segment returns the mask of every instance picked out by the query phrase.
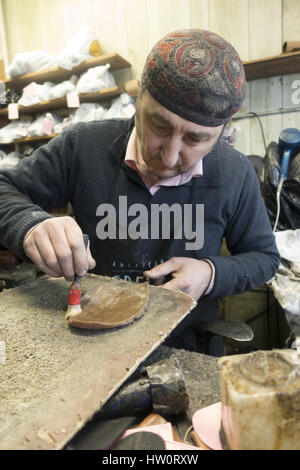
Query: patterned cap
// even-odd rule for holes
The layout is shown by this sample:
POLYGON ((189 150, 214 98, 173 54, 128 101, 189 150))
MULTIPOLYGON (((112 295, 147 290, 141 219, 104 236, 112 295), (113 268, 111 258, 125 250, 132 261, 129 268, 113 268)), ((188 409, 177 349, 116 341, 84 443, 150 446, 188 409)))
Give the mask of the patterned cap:
POLYGON ((236 51, 230 44, 217 34, 208 31, 196 29, 188 29, 170 32, 155 45, 147 58, 141 79, 141 85, 146 87, 154 99, 169 110, 187 120, 204 126, 215 127, 225 123, 238 111, 244 99, 246 90, 245 73, 240 57, 236 51))

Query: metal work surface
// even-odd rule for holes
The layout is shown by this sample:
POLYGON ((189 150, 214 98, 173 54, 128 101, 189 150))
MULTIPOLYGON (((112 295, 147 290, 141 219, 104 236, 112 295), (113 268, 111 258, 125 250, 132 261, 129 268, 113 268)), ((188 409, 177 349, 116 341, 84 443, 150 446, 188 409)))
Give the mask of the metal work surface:
MULTIPOLYGON (((0 340, 5 346, 5 360, 0 363, 1 380, 0 385, 0 449, 60 449, 94 414, 131 375, 146 358, 153 352, 196 305, 192 298, 179 292, 170 291, 161 287, 150 286, 150 300, 148 309, 140 319, 125 327, 108 330, 84 330, 69 327, 64 317, 67 305, 69 284, 63 279, 46 278, 22 286, 2 292, 0 296, 0 340)), ((85 292, 107 277, 88 275, 82 279, 82 287, 85 292)), ((120 283, 126 282, 112 278, 111 282, 120 283)))

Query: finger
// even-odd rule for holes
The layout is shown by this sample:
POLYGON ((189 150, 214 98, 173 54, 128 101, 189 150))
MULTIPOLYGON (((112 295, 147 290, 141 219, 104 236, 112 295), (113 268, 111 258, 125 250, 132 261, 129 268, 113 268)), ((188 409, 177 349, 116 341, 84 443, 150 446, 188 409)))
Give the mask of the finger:
POLYGON ((150 270, 144 272, 146 276, 150 278, 151 279, 159 279, 173 272, 178 268, 178 264, 176 258, 170 258, 170 259, 156 266, 150 270))
POLYGON ((91 252, 88 244, 87 255, 88 253, 88 270, 94 269, 96 265, 96 262, 94 258, 92 257, 91 252))
POLYGON ((82 232, 80 228, 74 230, 74 227, 66 226, 65 231, 66 237, 72 253, 72 258, 74 270, 80 277, 86 274, 89 268, 89 243, 86 249, 85 245, 82 232))
POLYGON ((39 269, 41 271, 53 277, 57 278, 62 276, 62 274, 52 270, 46 265, 41 256, 38 248, 34 242, 31 245, 30 250, 28 250, 27 256, 30 258, 39 269))
MULTIPOLYGON (((71 281, 73 280, 75 272, 73 261, 73 257, 72 250, 70 246, 63 226, 49 226, 48 233, 49 239, 52 245, 57 262, 63 275, 66 280, 71 281)), ((48 260, 48 265, 52 270, 52 259, 48 260)))
POLYGON ((41 229, 35 231, 29 236, 24 245, 24 251, 39 267, 43 266, 47 268, 50 272, 55 273, 56 277, 61 277, 63 274, 55 253, 51 242, 46 231, 41 228, 41 229))

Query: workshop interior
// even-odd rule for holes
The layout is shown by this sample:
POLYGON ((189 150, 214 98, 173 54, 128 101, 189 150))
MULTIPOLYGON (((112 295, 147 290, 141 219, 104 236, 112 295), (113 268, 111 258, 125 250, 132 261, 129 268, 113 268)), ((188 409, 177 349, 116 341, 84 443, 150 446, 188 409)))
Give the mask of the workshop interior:
MULTIPOLYGON (((300 0, 294 0, 111 0, 0 0, 0 175, 34 159, 36 151, 81 123, 135 118, 139 81, 148 53, 157 41, 171 31, 195 28, 214 32, 233 45, 241 57, 246 77, 246 95, 241 107, 226 124, 221 138, 223 143, 244 155, 252 167, 280 257, 280 264, 274 276, 263 284, 240 294, 220 297, 218 320, 199 322, 202 338, 221 338, 225 353, 217 357, 189 346, 189 338, 178 345, 169 341, 174 331, 190 316, 197 303, 194 298, 180 290, 98 274, 75 275, 72 282, 46 274, 29 259, 22 259, 0 240, 0 450, 100 450, 113 464, 117 451, 194 452, 206 450, 300 450, 300 21, 300 0)), ((50 217, 77 217, 70 201, 49 211, 50 217)), ((220 256, 231 257, 224 235, 220 256)), ((89 237, 83 233, 85 248, 89 247, 89 237)))

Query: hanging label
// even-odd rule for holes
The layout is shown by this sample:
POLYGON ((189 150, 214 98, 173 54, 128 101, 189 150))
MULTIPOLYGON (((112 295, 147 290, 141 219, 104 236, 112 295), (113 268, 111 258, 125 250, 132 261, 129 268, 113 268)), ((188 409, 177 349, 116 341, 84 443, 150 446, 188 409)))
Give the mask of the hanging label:
POLYGON ((68 92, 66 96, 67 100, 67 107, 72 108, 78 108, 80 105, 79 96, 77 92, 78 91, 70 91, 72 92, 68 92))
POLYGON ((10 103, 8 106, 8 119, 12 120, 15 119, 19 119, 19 113, 18 104, 16 103, 10 103))
POLYGON ((34 97, 38 95, 39 90, 41 86, 39 85, 35 82, 31 82, 30 84, 23 88, 23 92, 27 95, 28 98, 32 100, 34 97))
POLYGON ((43 122, 42 130, 43 134, 47 135, 51 135, 53 131, 54 123, 54 121, 46 117, 43 122))

